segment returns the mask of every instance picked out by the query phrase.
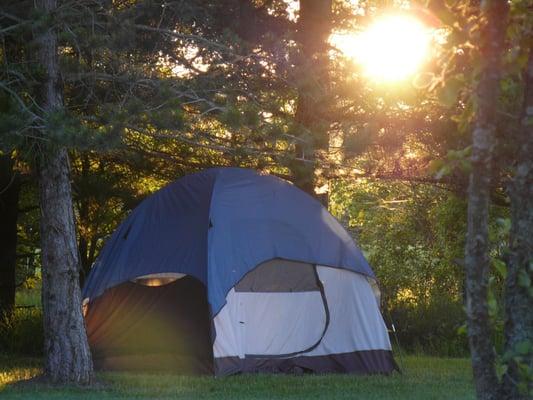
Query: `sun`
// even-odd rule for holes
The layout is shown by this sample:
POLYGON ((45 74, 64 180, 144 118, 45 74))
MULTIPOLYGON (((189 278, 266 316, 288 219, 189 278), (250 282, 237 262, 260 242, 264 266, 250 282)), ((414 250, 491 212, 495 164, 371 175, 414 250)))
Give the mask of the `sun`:
POLYGON ((393 82, 402 81, 414 75, 421 67, 428 58, 431 39, 431 30, 415 17, 404 15, 387 15, 378 19, 364 31, 356 34, 334 34, 331 40, 332 44, 362 67, 365 75, 374 80, 381 82, 393 82))

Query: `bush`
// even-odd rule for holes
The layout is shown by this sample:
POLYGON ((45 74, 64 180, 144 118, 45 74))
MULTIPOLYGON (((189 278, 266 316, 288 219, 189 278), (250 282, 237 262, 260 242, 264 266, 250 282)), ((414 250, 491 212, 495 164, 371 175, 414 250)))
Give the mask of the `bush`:
MULTIPOLYGON (((467 335, 459 333, 459 328, 465 324, 466 316, 462 304, 443 298, 433 298, 429 304, 400 303, 394 306, 390 313, 396 328, 396 334, 401 348, 411 352, 422 353, 439 356, 454 357, 463 357, 469 354, 467 335)), ((387 326, 390 322, 386 314, 387 326)))
POLYGON ((17 354, 31 356, 38 356, 42 355, 44 338, 43 336, 42 312, 40 308, 34 307, 29 308, 17 308, 12 312, 6 315, 0 317, 0 353, 17 354))

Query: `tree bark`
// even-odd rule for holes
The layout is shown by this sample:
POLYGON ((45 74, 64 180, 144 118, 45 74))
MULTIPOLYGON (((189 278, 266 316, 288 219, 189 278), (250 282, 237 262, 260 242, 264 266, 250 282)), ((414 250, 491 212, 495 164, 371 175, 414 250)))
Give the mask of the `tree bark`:
POLYGON ((501 62, 507 21, 508 3, 504 0, 483 0, 481 4, 481 40, 480 47, 483 64, 475 94, 477 105, 475 120, 472 136, 472 155, 471 160, 472 168, 469 179, 468 198, 468 224, 465 254, 468 334, 477 398, 487 400, 499 400, 499 386, 495 371, 495 352, 491 337, 491 325, 487 302, 488 281, 490 268, 488 228, 489 208, 492 161, 495 138, 496 122, 495 117, 498 104, 501 62))
POLYGON ((301 0, 298 24, 298 33, 297 37, 301 47, 301 52, 297 64, 298 73, 300 81, 298 85, 298 97, 295 118, 302 131, 300 135, 301 142, 296 143, 295 150, 296 160, 291 171, 294 177, 294 183, 303 190, 316 197, 315 186, 316 155, 318 150, 326 150, 329 144, 327 118, 325 118, 324 101, 328 85, 328 39, 331 32, 332 16, 332 0, 301 0))
MULTIPOLYGON (((42 274, 43 278, 42 301, 44 325, 45 358, 44 373, 46 378, 55 383, 69 383, 86 384, 90 382, 92 377, 92 360, 87 340, 81 306, 81 294, 79 284, 79 264, 69 171, 69 162, 67 150, 63 147, 49 145, 42 154, 39 166, 39 179, 41 222, 42 274)), ((46 27, 44 31, 36 32, 37 54, 44 76, 40 90, 40 107, 48 114, 62 110, 63 104, 57 48, 57 35, 52 27, 46 27)), ((38 0, 37 5, 37 12, 52 16, 57 6, 56 0, 38 0)), ((45 129, 43 136, 49 134, 45 129)))
MULTIPOLYGON (((533 214, 533 45, 529 50, 529 61, 524 76, 525 93, 521 123, 521 128, 515 140, 518 147, 517 158, 513 180, 509 183, 509 193, 511 201, 511 217, 510 252, 507 264, 507 272, 505 294, 505 309, 506 313, 505 330, 505 353, 510 354, 515 353, 519 344, 528 342, 533 346, 533 297, 529 292, 532 283, 526 286, 528 276, 529 282, 533 282, 533 214)), ((520 376, 517 363, 514 359, 510 359, 507 372, 504 377, 503 387, 505 399, 522 399, 531 398, 533 388, 530 381, 528 387, 519 387, 520 382, 527 384, 520 376)), ((533 353, 530 349, 529 354, 523 354, 523 363, 533 370, 533 353)))
POLYGON ((0 317, 4 314, 8 313, 12 311, 15 303, 16 277, 16 258, 17 240, 18 236, 17 231, 18 207, 20 188, 20 178, 17 172, 13 168, 13 161, 10 155, 2 155, 0 158, 0 317))

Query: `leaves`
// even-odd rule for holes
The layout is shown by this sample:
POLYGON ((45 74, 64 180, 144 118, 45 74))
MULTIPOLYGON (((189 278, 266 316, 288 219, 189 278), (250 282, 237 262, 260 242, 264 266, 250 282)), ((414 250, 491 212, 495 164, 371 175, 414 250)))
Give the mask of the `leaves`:
POLYGON ((501 260, 497 258, 493 258, 492 261, 492 263, 495 269, 499 275, 502 279, 506 279, 507 273, 507 267, 504 261, 501 260))
POLYGON ((532 283, 530 274, 526 271, 526 270, 522 269, 518 272, 517 278, 517 282, 520 287, 527 289, 531 287, 531 283, 532 283))
POLYGON ((460 92, 465 88, 465 83, 463 75, 457 75, 450 78, 445 82, 443 87, 439 91, 437 96, 441 104, 446 107, 451 107, 455 105, 459 96, 460 92))
POLYGON ((432 164, 430 164, 430 170, 436 170, 435 177, 437 179, 442 179, 442 178, 458 171, 463 174, 469 173, 471 167, 470 163, 471 145, 461 150, 449 150, 444 160, 433 160, 432 164))
POLYGON ((503 378, 503 376, 507 373, 508 369, 508 365, 506 364, 501 363, 497 363, 495 367, 496 369, 496 374, 499 382, 501 382, 503 378))
POLYGON ((464 324, 463 324, 457 329, 457 333, 458 335, 462 335, 466 336, 467 334, 467 327, 466 323, 464 324))

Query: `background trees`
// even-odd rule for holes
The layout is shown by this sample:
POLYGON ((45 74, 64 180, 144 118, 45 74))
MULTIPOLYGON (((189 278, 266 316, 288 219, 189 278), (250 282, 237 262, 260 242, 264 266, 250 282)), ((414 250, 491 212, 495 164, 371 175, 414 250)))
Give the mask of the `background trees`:
MULTIPOLYGON (((57 166, 66 198, 72 198, 74 213, 59 225, 68 227, 74 217, 78 228, 68 234, 70 271, 83 281, 107 235, 140 200, 168 182, 190 172, 218 165, 244 166, 260 169, 289 179, 312 194, 328 193, 331 211, 342 219, 366 252, 382 283, 384 307, 397 323, 402 344, 448 354, 465 352, 465 338, 457 333, 465 318, 462 309, 467 287, 473 302, 469 302, 471 342, 486 341, 479 352, 482 367, 480 393, 493 392, 500 375, 510 396, 520 396, 531 374, 531 266, 531 207, 531 89, 531 1, 512 1, 507 21, 499 11, 505 2, 429 1, 426 8, 388 1, 394 12, 415 15, 435 30, 431 40, 432 56, 415 77, 400 84, 383 84, 369 79, 356 61, 340 50, 331 36, 363 28, 384 10, 384 1, 370 1, 355 5, 346 1, 306 0, 302 2, 230 0, 218 2, 199 0, 183 2, 74 0, 59 3, 53 12, 33 11, 33 2, 1 2, 0 159, 0 256, 1 309, 9 313, 17 286, 46 266, 48 252, 57 246, 38 244, 37 222, 62 213, 47 206, 49 198, 38 200, 39 180, 42 194, 61 181, 47 178, 47 166, 57 166), (58 49, 39 59, 40 37, 51 32, 56 36, 58 49), (53 111, 42 92, 44 83, 56 91, 57 106, 53 111), (470 226, 466 224, 467 196, 470 200, 470 226), (462 257, 466 237, 469 257, 462 257), (486 25, 487 17, 499 22, 486 25), (72 196, 68 192, 68 181, 72 182, 72 196), (464 287, 465 271, 470 283, 464 287), (473 182, 467 194, 469 175, 473 182)), ((74 288, 70 293, 73 305, 79 304, 74 288)))

